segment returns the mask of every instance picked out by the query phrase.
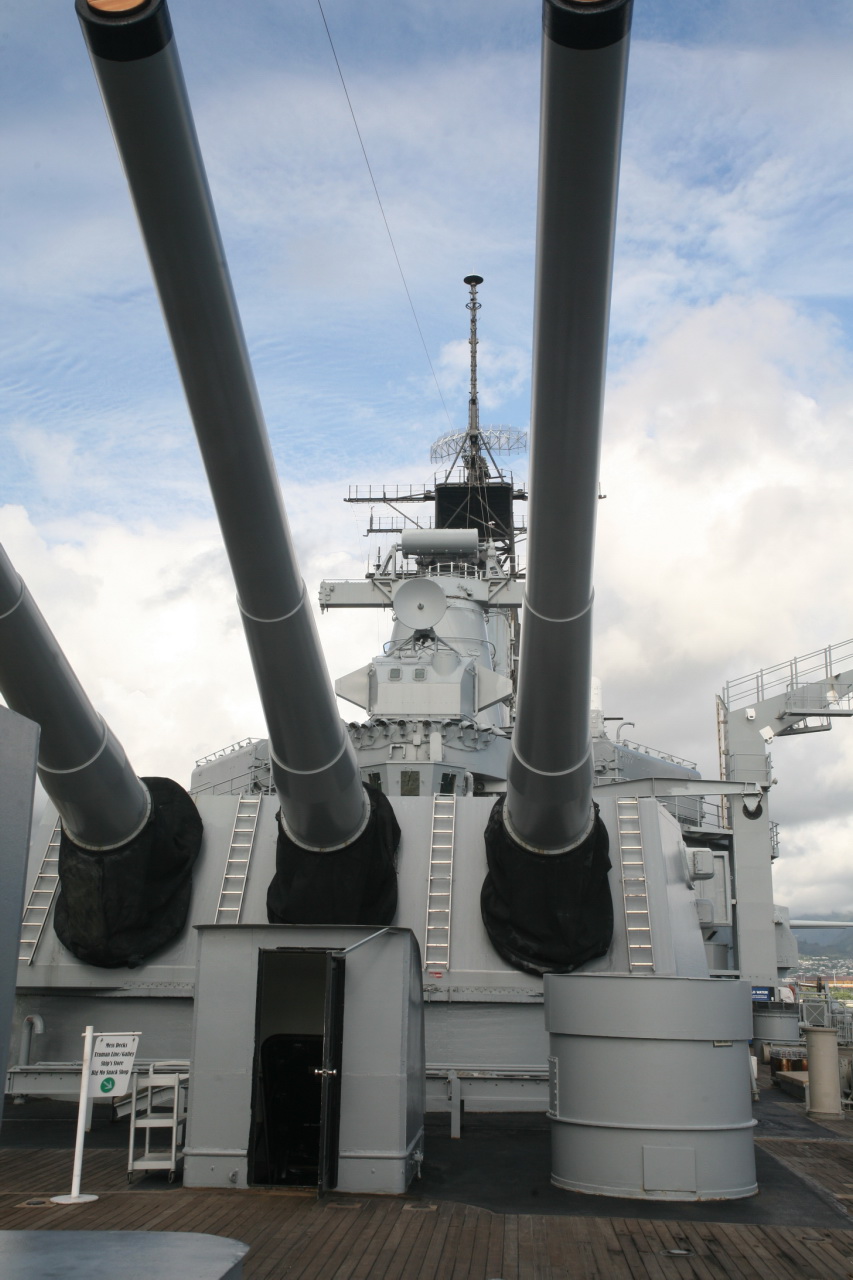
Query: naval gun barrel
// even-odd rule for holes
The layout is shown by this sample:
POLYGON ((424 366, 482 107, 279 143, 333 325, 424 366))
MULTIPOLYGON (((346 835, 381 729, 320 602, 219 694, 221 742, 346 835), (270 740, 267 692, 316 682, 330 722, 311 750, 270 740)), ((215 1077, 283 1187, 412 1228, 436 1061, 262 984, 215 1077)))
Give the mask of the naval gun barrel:
POLYGON ((522 846, 545 854, 575 849, 593 828, 590 726, 592 565, 619 162, 632 0, 544 0, 539 189, 533 351, 528 559, 516 724, 513 735, 504 819, 509 834, 522 846))
POLYGON ((269 732, 271 765, 286 833, 304 849, 329 850, 346 846, 365 829, 371 812, 352 745, 341 720, 294 550, 198 143, 165 0, 76 0, 76 7, 135 206, 187 398, 238 593, 238 602, 269 732))
POLYGON ((93 707, 44 618, 2 547, 0 547, 0 690, 11 709, 41 725, 38 772, 44 788, 60 814, 65 831, 78 846, 93 852, 103 853, 128 843, 144 829, 151 811, 151 797, 145 784, 135 775, 120 743, 93 707))
POLYGON ((118 740, 92 706, 54 636, 6 554, 0 546, 0 689, 11 709, 41 725, 37 774, 61 818, 58 860, 59 893, 52 923, 59 940, 81 961, 103 967, 133 967, 174 939, 184 927, 190 901, 192 869, 201 845, 203 825, 193 802, 178 784, 167 778, 137 778, 118 740))

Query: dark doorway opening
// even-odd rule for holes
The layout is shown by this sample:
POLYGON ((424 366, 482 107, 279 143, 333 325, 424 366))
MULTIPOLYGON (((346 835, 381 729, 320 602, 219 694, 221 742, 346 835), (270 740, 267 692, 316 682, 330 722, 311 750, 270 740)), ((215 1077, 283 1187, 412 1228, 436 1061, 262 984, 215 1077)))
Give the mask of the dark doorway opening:
POLYGON ((249 1157, 249 1182, 255 1185, 319 1186, 322 1191, 336 1186, 340 1100, 340 1078, 343 1023, 344 956, 302 948, 259 952, 252 1128, 249 1157))

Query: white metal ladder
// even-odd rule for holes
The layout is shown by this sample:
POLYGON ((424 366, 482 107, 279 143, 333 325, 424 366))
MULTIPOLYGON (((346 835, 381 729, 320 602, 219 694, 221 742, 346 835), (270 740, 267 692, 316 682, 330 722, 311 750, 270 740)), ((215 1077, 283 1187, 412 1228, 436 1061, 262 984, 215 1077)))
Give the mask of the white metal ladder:
POLYGON ((130 1125, 127 1176, 130 1183, 136 1171, 167 1170, 170 1183, 174 1180, 178 1165, 183 1159, 183 1152, 177 1149, 183 1145, 187 1114, 187 1095, 189 1076, 189 1061, 150 1063, 147 1074, 141 1077, 138 1071, 133 1072, 130 1108, 130 1125), (136 1155, 137 1130, 145 1134, 142 1154, 136 1155), (154 1135, 157 1130, 163 1130, 167 1146, 157 1142, 154 1135))
POLYGON ((261 799, 260 795, 240 796, 236 811, 229 851, 224 872, 214 924, 234 924, 239 923, 257 825, 261 799))
POLYGON ((58 816, 47 845, 40 869, 36 877, 22 916, 19 952, 19 960, 31 965, 53 902, 59 882, 58 871, 58 860, 61 831, 61 820, 58 816))
POLYGON ((637 971, 654 972, 654 960, 642 838, 639 817, 639 801, 635 798, 617 799, 617 822, 626 926, 629 970, 633 973, 637 971))
POLYGON ((433 797, 433 809, 426 917, 424 967, 439 966, 447 969, 449 965, 454 837, 455 831, 456 796, 437 794, 433 797))

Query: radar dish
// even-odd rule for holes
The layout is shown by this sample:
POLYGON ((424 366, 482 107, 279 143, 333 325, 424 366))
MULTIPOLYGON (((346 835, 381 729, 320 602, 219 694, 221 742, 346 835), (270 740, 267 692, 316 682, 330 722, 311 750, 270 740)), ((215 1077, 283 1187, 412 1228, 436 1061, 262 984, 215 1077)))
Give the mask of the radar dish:
MULTIPOLYGON (((504 425, 494 425, 481 428, 478 433, 482 443, 491 454, 507 454, 523 452, 527 447, 527 432, 504 425)), ((430 456, 431 462, 438 463, 449 458, 455 458, 461 451, 468 433, 464 431, 453 431, 441 436, 431 447, 430 456)))
POLYGON ((439 582, 432 578, 418 577, 403 582, 398 588, 393 597, 393 607, 399 622, 415 630, 426 630, 435 626, 445 614, 447 607, 447 599, 444 591, 439 582))

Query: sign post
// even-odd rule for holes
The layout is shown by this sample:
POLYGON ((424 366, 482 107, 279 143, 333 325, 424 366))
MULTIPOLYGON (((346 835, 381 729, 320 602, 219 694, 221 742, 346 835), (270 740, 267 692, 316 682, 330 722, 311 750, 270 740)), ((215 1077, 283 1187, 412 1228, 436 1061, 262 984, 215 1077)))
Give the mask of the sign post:
POLYGON ((71 1194, 51 1197, 52 1202, 59 1204, 76 1204, 98 1200, 98 1195, 80 1193, 84 1139, 89 1098, 120 1096, 127 1093, 139 1039, 139 1033, 104 1033, 95 1037, 93 1026, 86 1026, 84 1033, 84 1044, 71 1194))

